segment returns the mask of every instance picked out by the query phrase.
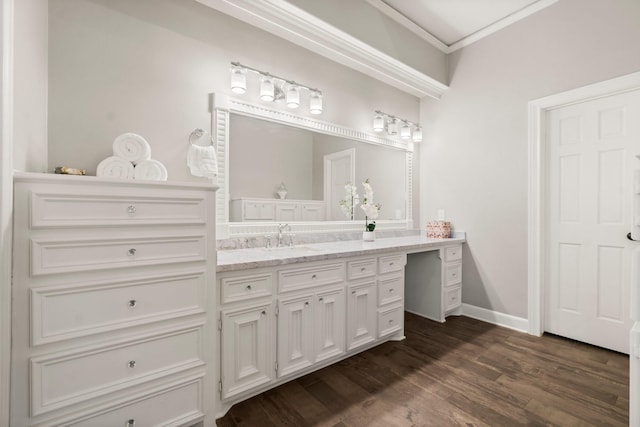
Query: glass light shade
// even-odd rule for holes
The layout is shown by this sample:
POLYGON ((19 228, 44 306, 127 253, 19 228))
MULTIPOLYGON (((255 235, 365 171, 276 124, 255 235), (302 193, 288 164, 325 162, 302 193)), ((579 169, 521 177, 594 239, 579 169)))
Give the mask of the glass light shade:
POLYGON ((231 70, 231 88, 232 92, 239 94, 244 94, 246 91, 246 71, 239 67, 233 67, 231 70))
POLYGON ((388 123, 387 128, 387 133, 390 135, 397 135, 398 131, 398 124, 396 120, 394 119, 388 123))
POLYGON ((383 116, 378 114, 374 117, 373 124, 373 128, 374 132, 380 132, 384 130, 385 124, 384 118, 383 116))
POLYGON ((260 96, 261 100, 266 101, 274 101, 275 95, 275 87, 274 80, 270 75, 266 75, 262 77, 260 87, 260 96))
POLYGON ((400 130, 400 137, 403 139, 409 139, 411 136, 411 129, 409 125, 405 122, 402 126, 400 130))
POLYGON ((300 89, 297 85, 289 84, 286 90, 286 103, 289 108, 298 108, 300 104, 300 89))
POLYGON ((310 93, 310 113, 313 114, 321 114, 323 110, 322 94, 320 92, 314 91, 310 93))
POLYGON ((414 142, 421 142, 423 138, 422 129, 419 127, 418 127, 414 130, 413 134, 412 139, 414 142))

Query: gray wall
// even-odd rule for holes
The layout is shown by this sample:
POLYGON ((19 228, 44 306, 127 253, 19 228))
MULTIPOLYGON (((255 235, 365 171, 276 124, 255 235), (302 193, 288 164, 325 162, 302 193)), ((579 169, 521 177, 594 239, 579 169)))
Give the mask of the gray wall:
POLYGON ((527 103, 531 100, 640 70, 640 2, 636 0, 564 0, 450 55, 450 88, 439 102, 423 99, 421 113, 426 139, 421 148, 422 177, 420 191, 422 196, 421 225, 436 217, 437 208, 443 208, 455 227, 468 233, 463 258, 464 302, 516 316, 527 318, 527 103))
MULTIPOLYGON (((382 109, 410 119, 419 115, 419 99, 391 87, 193 1, 174 0, 57 0, 51 2, 49 20, 49 168, 62 164, 84 168, 93 174, 98 163, 110 154, 113 138, 124 132, 135 132, 146 138, 152 146, 152 157, 166 164, 170 180, 200 180, 189 175, 186 165, 187 137, 194 128, 209 129, 208 93, 229 93, 229 62, 234 60, 320 88, 324 95, 324 112, 319 119, 353 128, 370 130, 373 109, 382 109)), ((257 76, 250 75, 247 94, 242 98, 257 103, 257 76)), ((282 103, 274 107, 288 110, 282 103)))

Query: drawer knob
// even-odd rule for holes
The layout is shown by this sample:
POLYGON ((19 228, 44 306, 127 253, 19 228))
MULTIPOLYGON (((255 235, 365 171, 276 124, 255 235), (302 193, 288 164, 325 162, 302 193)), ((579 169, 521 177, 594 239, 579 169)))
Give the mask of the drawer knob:
POLYGON ((316 273, 315 275, 314 273, 311 277, 312 279, 316 279, 317 277, 316 273))
POLYGON ((128 362, 127 365, 129 368, 133 368, 136 367, 136 361, 134 360, 132 360, 128 362))
POLYGON ((321 297, 319 299, 320 302, 324 301, 324 299, 325 298, 321 297))
POLYGON ((361 272, 365 272, 366 270, 365 266, 364 268, 363 266, 361 269, 361 272))
POLYGON ((134 248, 132 248, 128 250, 128 255, 130 256, 134 256, 136 253, 136 249, 134 248))
POLYGON ((133 308, 137 306, 137 300, 133 299, 128 301, 128 306, 131 308, 133 308))
POLYGON ((388 323, 391 324, 393 324, 393 319, 389 319, 388 323))
POLYGON ((352 290, 351 294, 354 295, 356 294, 356 291, 354 290, 352 290))
POLYGON ((305 306, 309 306, 309 302, 307 300, 304 304, 305 306))
POLYGON ((127 420, 127 421, 125 425, 125 427, 131 427, 135 426, 135 419, 131 419, 127 420))
POLYGON ((451 274, 453 275, 451 276, 456 277, 457 273, 456 274, 455 272, 451 274))
POLYGON ((389 291, 391 293, 393 293, 394 289, 392 288, 390 288, 389 291))
POLYGON ((251 285, 247 285, 246 288, 247 291, 251 291, 252 288, 251 285))
POLYGON ((129 205, 127 209, 127 212, 132 215, 136 213, 137 210, 135 206, 133 205, 129 205))
POLYGON ((266 315, 266 311, 264 309, 261 313, 262 316, 265 316, 266 315))
POLYGON ((389 265, 392 266, 394 265, 394 262, 390 262, 389 265))

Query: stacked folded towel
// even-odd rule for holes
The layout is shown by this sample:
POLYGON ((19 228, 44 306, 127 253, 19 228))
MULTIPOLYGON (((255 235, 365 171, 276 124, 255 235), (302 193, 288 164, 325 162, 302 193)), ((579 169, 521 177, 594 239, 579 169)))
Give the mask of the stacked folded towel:
POLYGON ((132 133, 126 133, 117 137, 113 143, 113 155, 101 161, 97 168, 97 176, 128 179, 136 179, 166 181, 168 176, 166 168, 161 162, 151 159, 151 148, 147 141, 139 135, 132 133))

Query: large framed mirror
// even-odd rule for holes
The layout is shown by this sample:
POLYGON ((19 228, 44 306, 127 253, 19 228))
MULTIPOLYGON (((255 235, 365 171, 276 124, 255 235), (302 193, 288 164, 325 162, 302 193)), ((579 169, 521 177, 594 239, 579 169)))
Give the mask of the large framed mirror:
POLYGON ((216 218, 218 239, 271 234, 279 223, 288 223, 294 233, 359 231, 364 228, 364 213, 358 206, 352 211, 341 206, 340 201, 346 199, 345 184, 355 184, 361 201, 364 193, 361 183, 368 179, 374 190, 374 201, 382 206, 377 222, 377 230, 412 229, 412 172, 413 150, 411 143, 355 130, 318 120, 245 102, 225 95, 212 95, 212 133, 216 147, 219 168, 216 218))

